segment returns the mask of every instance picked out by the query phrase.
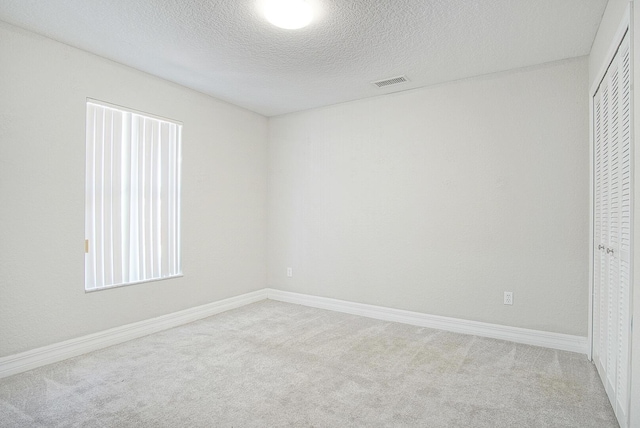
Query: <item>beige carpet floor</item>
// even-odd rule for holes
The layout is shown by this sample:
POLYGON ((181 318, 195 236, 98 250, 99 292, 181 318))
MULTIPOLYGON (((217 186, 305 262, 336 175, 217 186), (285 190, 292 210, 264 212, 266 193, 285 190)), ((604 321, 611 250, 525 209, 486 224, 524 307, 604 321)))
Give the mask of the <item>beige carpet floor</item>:
POLYGON ((267 300, 159 333, 0 380, 0 427, 351 427, 616 427, 617 423, 593 365, 583 355, 376 320, 267 300))

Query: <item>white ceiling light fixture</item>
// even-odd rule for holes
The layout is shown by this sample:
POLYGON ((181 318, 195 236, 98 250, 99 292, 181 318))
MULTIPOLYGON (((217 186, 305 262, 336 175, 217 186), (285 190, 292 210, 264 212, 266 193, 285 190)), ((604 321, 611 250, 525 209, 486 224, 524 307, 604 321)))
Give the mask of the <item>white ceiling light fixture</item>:
POLYGON ((265 0, 263 4, 264 14, 267 20, 275 26, 286 29, 298 29, 307 26, 311 21, 313 17, 313 13, 311 5, 304 0, 265 0))

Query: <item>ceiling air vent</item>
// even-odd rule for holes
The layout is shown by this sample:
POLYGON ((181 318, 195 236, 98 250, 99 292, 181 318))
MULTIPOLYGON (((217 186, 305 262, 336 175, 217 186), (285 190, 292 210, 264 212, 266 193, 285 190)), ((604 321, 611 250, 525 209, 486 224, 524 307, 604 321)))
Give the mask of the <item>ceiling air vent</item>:
POLYGON ((396 76, 398 77, 389 78, 377 81, 372 82, 372 85, 373 84, 380 88, 392 85, 394 85, 406 82, 409 80, 404 76, 396 76))

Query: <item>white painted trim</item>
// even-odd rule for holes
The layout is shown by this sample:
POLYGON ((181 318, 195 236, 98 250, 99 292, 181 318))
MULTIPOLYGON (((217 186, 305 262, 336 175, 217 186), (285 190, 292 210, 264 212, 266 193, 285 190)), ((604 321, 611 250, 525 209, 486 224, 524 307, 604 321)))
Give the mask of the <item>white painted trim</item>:
POLYGON ((96 350, 185 324, 268 298, 267 297, 267 289, 262 289, 257 291, 161 316, 69 340, 0 358, 0 378, 9 376, 96 350))
POLYGON ((271 289, 267 289, 267 295, 268 299, 362 316, 377 319, 448 331, 497 339, 561 350, 587 354, 588 350, 587 337, 548 332, 446 317, 364 304, 271 289))
POLYGON ((377 319, 473 335, 586 354, 588 350, 586 337, 568 335, 479 322, 433 315, 314 296, 266 288, 260 290, 166 315, 118 327, 92 334, 0 358, 0 378, 9 376, 117 344, 188 323, 265 299, 269 299, 362 316, 377 319))

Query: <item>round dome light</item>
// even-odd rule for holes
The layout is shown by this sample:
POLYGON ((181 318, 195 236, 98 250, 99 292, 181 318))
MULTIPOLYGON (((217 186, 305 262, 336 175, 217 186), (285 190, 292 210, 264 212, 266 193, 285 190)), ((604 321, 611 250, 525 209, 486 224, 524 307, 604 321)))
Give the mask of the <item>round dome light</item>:
POLYGON ((269 22, 278 27, 286 29, 298 29, 307 26, 311 21, 313 16, 311 6, 304 0, 266 0, 264 3, 264 14, 269 22))

